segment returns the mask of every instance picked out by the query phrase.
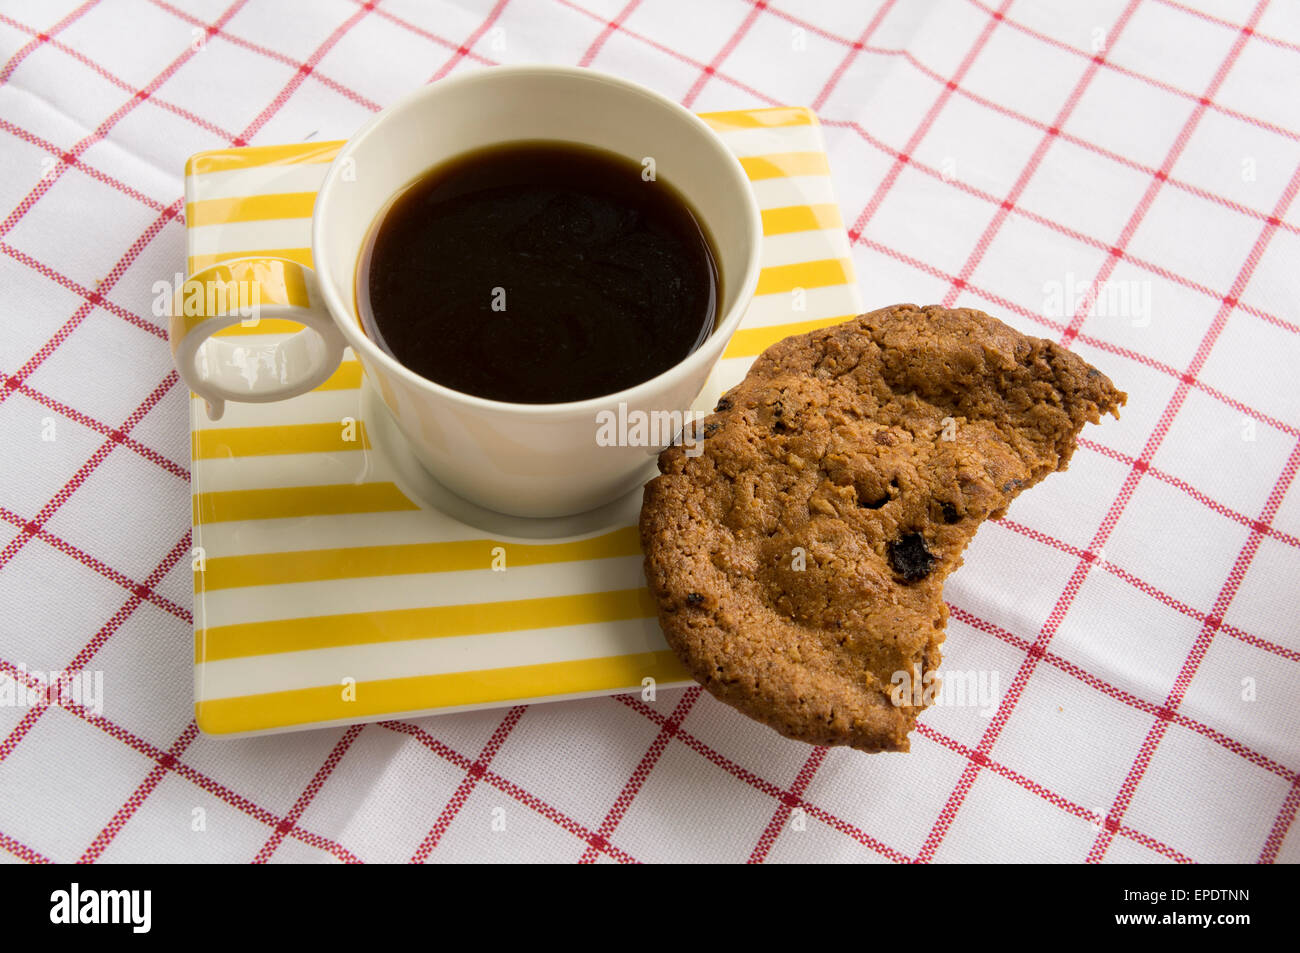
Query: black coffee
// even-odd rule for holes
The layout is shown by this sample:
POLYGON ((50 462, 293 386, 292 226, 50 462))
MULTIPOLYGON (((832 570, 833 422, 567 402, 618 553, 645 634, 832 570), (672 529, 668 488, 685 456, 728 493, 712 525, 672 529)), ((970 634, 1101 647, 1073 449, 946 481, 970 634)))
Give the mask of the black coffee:
POLYGON ((424 174, 395 199, 372 232, 358 267, 357 304, 367 335, 415 373, 461 392, 503 401, 530 403, 568 402, 609 394, 643 382, 674 365, 698 347, 713 329, 721 292, 716 257, 703 225, 682 196, 662 179, 650 179, 643 162, 570 142, 528 141, 496 146, 463 155, 424 174))

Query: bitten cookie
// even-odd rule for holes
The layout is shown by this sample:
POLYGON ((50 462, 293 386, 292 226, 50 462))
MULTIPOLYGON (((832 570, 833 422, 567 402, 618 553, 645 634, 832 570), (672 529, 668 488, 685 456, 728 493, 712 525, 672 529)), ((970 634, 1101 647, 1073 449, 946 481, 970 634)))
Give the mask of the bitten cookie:
POLYGON ((1082 426, 1123 405, 1126 397, 1100 372, 1054 342, 1027 336, 977 310, 898 305, 771 346, 696 430, 698 456, 677 445, 660 454, 660 475, 646 486, 640 524, 646 575, 668 643, 696 679, 716 697, 791 738, 818 744, 845 744, 865 751, 908 750, 908 734, 924 705, 910 695, 894 703, 893 685, 900 671, 915 685, 939 666, 946 616, 941 587, 982 520, 1002 515, 1015 495, 1067 464, 1082 426))

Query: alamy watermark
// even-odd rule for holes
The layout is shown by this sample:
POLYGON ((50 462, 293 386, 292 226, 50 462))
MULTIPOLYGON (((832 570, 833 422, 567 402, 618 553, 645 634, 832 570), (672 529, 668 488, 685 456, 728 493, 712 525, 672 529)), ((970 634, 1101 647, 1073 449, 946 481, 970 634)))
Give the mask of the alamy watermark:
POLYGON ((257 281, 243 280, 228 281, 188 279, 178 271, 173 280, 159 279, 150 287, 153 295, 152 312, 157 318, 166 318, 177 312, 183 317, 210 316, 227 314, 239 316, 243 327, 256 326, 260 320, 261 306, 261 287, 257 281))
POLYGON ((1117 318, 1129 321, 1133 327, 1142 328, 1150 325, 1152 313, 1152 282, 1144 280, 1109 280, 1101 282, 1079 280, 1072 272, 1067 272, 1063 280, 1052 279, 1043 283, 1043 316, 1068 320, 1078 314, 1086 314, 1100 318, 1117 318))
POLYGON ((707 436, 698 423, 709 414, 703 411, 651 410, 629 409, 625 402, 619 402, 617 410, 603 409, 595 414, 597 446, 642 447, 656 453, 672 444, 681 443, 687 456, 699 456, 703 451, 702 437, 707 436))
POLYGON ((896 706, 926 707, 932 705, 951 707, 975 707, 982 717, 991 717, 996 710, 1001 697, 999 687, 999 675, 997 671, 975 670, 964 671, 944 670, 930 670, 923 673, 899 670, 891 676, 891 701, 896 706))
POLYGON ((40 704, 51 705, 72 704, 82 707, 96 715, 103 715, 104 671, 28 671, 24 663, 19 663, 17 676, 0 675, 0 707, 33 707, 40 704))

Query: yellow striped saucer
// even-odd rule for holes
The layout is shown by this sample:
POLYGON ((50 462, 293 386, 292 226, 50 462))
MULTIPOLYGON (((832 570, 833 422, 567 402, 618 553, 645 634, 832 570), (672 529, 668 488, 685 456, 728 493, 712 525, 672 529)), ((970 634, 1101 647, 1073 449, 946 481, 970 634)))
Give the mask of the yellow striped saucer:
MULTIPOLYGON (((210 735, 245 735, 671 686, 687 677, 665 644, 643 581, 635 527, 639 495, 567 522, 552 523, 544 540, 518 523, 453 505, 402 452, 350 353, 336 374, 311 393, 274 404, 230 404, 221 421, 208 421, 201 399, 191 396, 195 612, 195 707, 199 727, 210 735)), ((742 160, 762 210, 764 244, 758 293, 715 374, 705 401, 741 379, 755 355, 783 337, 842 321, 862 310, 817 120, 807 108, 774 108, 703 115, 742 160)), ((194 155, 185 167, 188 272, 252 254, 286 258, 311 266, 310 219, 316 189, 341 142, 215 150, 194 155)), ((222 334, 249 336, 248 345, 298 330, 297 324, 265 320, 253 327, 232 326, 222 334)))

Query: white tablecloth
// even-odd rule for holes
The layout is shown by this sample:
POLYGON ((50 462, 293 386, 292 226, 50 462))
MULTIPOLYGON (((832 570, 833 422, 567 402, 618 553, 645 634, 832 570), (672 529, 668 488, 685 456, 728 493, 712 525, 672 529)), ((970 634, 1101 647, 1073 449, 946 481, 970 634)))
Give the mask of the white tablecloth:
POLYGON ((0 8, 0 801, 0 857, 29 861, 842 860, 1268 861, 1298 858, 1300 599, 1300 305, 1300 9, 1288 2, 1053 1, 539 1, 6 0, 0 8), (421 82, 496 62, 580 63, 642 81, 700 111, 778 104, 812 105, 820 114, 862 290, 869 305, 940 302, 985 309, 1024 330, 1067 343, 1130 393, 1122 420, 1087 429, 1070 469, 1020 498, 1003 521, 983 527, 946 591, 952 610, 943 668, 997 688, 988 706, 943 704, 925 713, 909 754, 870 756, 791 743, 694 690, 528 707, 240 741, 207 740, 193 727, 188 417, 151 289, 183 267, 182 164, 199 149, 347 137, 375 110, 421 82), (75 670, 81 691, 36 695, 44 673, 75 670))

